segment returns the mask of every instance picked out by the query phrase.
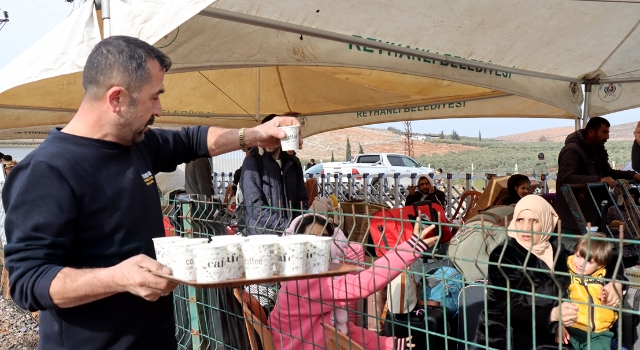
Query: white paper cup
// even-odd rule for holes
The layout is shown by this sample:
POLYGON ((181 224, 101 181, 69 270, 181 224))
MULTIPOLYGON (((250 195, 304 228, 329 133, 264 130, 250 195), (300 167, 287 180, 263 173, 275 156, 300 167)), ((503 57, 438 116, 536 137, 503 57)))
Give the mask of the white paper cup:
POLYGON ((244 263, 245 275, 247 279, 263 278, 273 276, 274 272, 274 265, 276 258, 276 243, 268 241, 249 241, 241 243, 244 259, 244 263))
POLYGON ((331 256, 330 255, 330 248, 334 238, 331 237, 308 236, 311 238, 307 243, 308 250, 307 259, 307 273, 319 273, 328 271, 331 256))
POLYGON ((170 256, 168 252, 168 248, 171 243, 176 241, 183 240, 187 239, 187 238, 176 236, 171 236, 169 237, 158 237, 152 239, 156 255, 156 260, 162 264, 167 265, 170 260, 170 256))
MULTIPOLYGON (((193 246, 205 244, 209 240, 205 238, 200 239, 186 239, 174 241, 169 242, 166 248, 166 254, 168 257, 168 261, 164 265, 168 267, 172 270, 172 274, 177 277, 175 273, 175 269, 183 270, 184 268, 185 256, 189 256, 193 260, 193 254, 191 249, 193 246)), ((195 280, 195 269, 194 271, 193 278, 190 278, 190 280, 195 280)))
POLYGON ((236 279, 241 278, 245 272, 244 267, 244 257, 242 249, 240 242, 236 243, 232 243, 227 246, 227 279, 236 279))
POLYGON ((303 240, 283 239, 278 243, 280 247, 280 253, 278 257, 281 265, 280 275, 290 276, 295 275, 305 274, 307 270, 307 241, 303 240))
POLYGON ((208 244, 197 245, 192 247, 192 252, 194 257, 195 273, 196 280, 199 282, 208 283, 222 281, 226 279, 228 274, 227 257, 227 244, 223 243, 210 243, 208 244))
POLYGON ((196 280, 196 273, 194 263, 194 257, 192 251, 187 253, 183 254, 172 255, 171 260, 171 268, 173 276, 180 279, 193 281, 196 280))
POLYGON ((281 146, 281 151, 298 150, 299 148, 299 125, 293 126, 283 126, 278 128, 282 129, 285 133, 285 137, 280 140, 281 146))

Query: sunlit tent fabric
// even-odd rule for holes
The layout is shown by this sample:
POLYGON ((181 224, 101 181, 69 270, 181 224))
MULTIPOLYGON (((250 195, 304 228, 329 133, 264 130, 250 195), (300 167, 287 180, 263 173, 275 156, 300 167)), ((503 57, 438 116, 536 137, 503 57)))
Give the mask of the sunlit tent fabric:
MULTIPOLYGON (((111 0, 111 34, 136 36, 158 47, 172 58, 174 65, 165 79, 166 94, 162 98, 164 116, 156 121, 161 126, 171 127, 196 124, 236 127, 256 125, 266 114, 292 112, 300 113, 305 136, 335 129, 390 121, 469 117, 530 117, 575 119, 580 116, 583 97, 580 83, 583 78, 604 79, 609 77, 640 78, 640 35, 637 28, 640 16, 639 4, 553 1, 486 1, 472 5, 463 0, 423 2, 413 1, 257 1, 247 0, 133 1, 111 0), (340 42, 218 18, 225 11, 343 35, 414 50, 418 53, 437 53, 443 59, 429 59, 351 43, 340 42), (512 67, 538 73, 558 75, 567 79, 550 79, 506 72, 512 67), (476 62, 492 63, 504 69, 485 69, 471 66, 476 62), (444 57, 457 57, 467 60, 470 65, 445 62, 444 57)), ((87 2, 52 32, 0 72, 0 138, 13 138, 41 127, 64 124, 71 118, 82 98, 81 71, 89 51, 100 40, 99 20, 92 3, 87 2)), ((593 85, 589 115, 599 115, 638 106, 635 82, 593 85)))

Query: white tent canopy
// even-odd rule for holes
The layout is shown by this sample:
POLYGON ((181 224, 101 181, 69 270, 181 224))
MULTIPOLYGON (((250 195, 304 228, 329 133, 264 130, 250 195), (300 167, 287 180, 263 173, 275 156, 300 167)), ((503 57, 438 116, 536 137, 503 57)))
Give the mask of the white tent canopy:
MULTIPOLYGON (((305 135, 352 126, 392 121, 464 117, 538 117, 575 119, 581 115, 582 93, 579 82, 596 83, 587 104, 588 116, 601 115, 638 106, 640 90, 633 81, 640 80, 640 36, 637 27, 640 22, 640 4, 602 2, 489 0, 471 5, 465 0, 424 2, 410 1, 262 1, 242 0, 138 1, 110 0, 111 34, 136 36, 155 45, 171 57, 174 65, 165 79, 166 94, 162 98, 164 116, 157 121, 168 126, 199 124, 240 127, 255 125, 265 114, 295 112, 303 116, 305 135), (613 83, 612 79, 624 78, 621 83, 613 83)), ((88 53, 101 37, 93 3, 86 3, 57 28, 0 72, 0 138, 11 138, 25 130, 63 124, 72 117, 82 98, 81 72, 88 53)))

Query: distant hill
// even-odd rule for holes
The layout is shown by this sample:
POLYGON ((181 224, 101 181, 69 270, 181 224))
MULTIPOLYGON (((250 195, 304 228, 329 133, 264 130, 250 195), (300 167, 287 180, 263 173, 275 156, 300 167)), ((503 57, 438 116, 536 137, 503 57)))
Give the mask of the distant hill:
MULTIPOLYGON (((554 142, 564 142, 567 135, 576 130, 572 127, 558 127, 556 128, 550 128, 515 134, 494 138, 498 140, 513 142, 539 142, 543 141, 554 142)), ((636 122, 614 125, 610 129, 610 141, 634 140, 633 133, 638 122, 636 122)))

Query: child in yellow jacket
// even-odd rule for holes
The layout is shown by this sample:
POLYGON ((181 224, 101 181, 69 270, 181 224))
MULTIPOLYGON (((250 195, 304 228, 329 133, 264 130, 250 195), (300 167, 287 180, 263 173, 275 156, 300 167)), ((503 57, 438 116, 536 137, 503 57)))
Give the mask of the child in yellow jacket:
POLYGON ((578 307, 578 311, 576 323, 568 329, 568 334, 564 337, 564 343, 568 340, 576 350, 587 349, 588 342, 590 342, 590 350, 610 350, 613 333, 609 330, 618 317, 618 312, 601 306, 606 304, 606 291, 602 287, 607 283, 603 279, 607 273, 605 268, 612 256, 612 247, 610 243, 602 240, 594 240, 593 237, 606 238, 603 234, 593 233, 582 237, 575 246, 574 254, 568 257, 567 265, 571 274, 571 283, 569 287, 569 297, 578 307))

